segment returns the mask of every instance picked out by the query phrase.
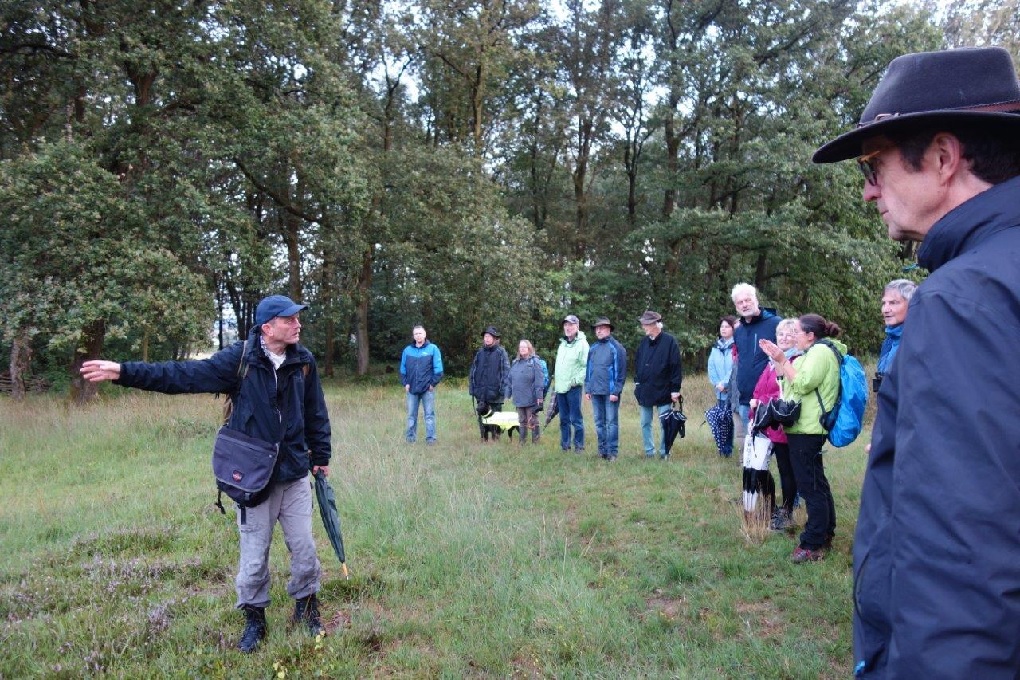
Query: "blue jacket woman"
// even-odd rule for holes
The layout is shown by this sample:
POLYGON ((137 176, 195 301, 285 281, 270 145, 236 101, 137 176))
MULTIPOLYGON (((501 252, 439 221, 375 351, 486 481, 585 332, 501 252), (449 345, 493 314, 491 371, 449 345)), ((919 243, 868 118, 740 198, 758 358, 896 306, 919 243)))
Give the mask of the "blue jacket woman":
POLYGON ((709 353, 708 366, 708 376, 716 395, 717 401, 730 401, 729 388, 733 366, 734 332, 737 318, 733 316, 726 316, 720 319, 719 336, 709 353))

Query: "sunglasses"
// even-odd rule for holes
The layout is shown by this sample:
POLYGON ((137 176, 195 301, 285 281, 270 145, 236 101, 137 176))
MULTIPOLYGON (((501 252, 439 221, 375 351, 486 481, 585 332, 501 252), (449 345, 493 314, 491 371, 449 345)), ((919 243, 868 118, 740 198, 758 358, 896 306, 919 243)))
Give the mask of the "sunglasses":
POLYGON ((858 166, 864 176, 867 183, 875 187, 878 187, 878 173, 872 163, 876 157, 887 149, 883 148, 858 157, 857 160, 858 166))

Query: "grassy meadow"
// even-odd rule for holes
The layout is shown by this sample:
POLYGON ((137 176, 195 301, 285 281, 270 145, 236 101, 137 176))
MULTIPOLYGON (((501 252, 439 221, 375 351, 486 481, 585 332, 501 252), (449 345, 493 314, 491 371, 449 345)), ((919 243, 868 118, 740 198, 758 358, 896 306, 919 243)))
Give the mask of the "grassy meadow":
POLYGON ((351 578, 345 581, 316 516, 315 524, 324 571, 321 605, 329 635, 316 640, 286 623, 293 606, 286 593, 287 553, 278 530, 272 552, 273 580, 268 642, 250 657, 234 650, 244 619, 233 607, 236 537, 233 515, 217 511, 209 458, 221 403, 210 396, 163 396, 104 386, 101 403, 78 411, 59 398, 33 396, 20 405, 0 397, 0 678, 103 676, 107 677, 688 678, 842 678, 851 674, 851 543, 864 467, 863 440, 825 455, 837 506, 838 532, 833 552, 821 564, 793 565, 794 535, 749 531, 741 523, 739 454, 720 460, 702 416, 713 397, 703 374, 686 379, 687 437, 675 444, 669 463, 643 459, 636 408, 629 389, 621 410, 621 459, 612 465, 598 459, 590 407, 586 403, 587 454, 563 454, 558 447, 558 418, 537 447, 481 443, 465 386, 447 380, 437 397, 439 444, 404 444, 404 399, 398 384, 326 384, 335 455, 331 475, 342 520, 351 578))

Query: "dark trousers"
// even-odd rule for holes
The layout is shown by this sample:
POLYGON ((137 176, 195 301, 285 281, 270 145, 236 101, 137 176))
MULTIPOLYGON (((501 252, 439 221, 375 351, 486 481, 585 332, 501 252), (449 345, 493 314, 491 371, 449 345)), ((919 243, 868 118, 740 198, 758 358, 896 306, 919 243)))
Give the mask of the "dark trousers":
POLYGON ((782 443, 773 443, 773 457, 775 458, 779 474, 782 493, 783 497, 782 508, 792 515, 793 510, 793 503, 798 491, 795 475, 790 455, 789 445, 782 443))
POLYGON ((834 502, 829 483, 825 475, 822 456, 820 452, 826 439, 826 435, 800 434, 788 434, 789 451, 798 491, 805 503, 807 514, 807 520, 804 530, 800 536, 800 547, 809 550, 817 550, 826 545, 834 534, 836 522, 834 502))

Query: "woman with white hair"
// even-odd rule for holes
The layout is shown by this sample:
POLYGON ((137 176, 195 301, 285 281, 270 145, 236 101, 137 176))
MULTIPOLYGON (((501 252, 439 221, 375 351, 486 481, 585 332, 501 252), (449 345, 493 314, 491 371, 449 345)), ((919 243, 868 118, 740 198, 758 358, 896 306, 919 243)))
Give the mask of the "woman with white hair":
MULTIPOLYGON (((782 506, 775 507, 775 485, 767 466, 767 458, 762 469, 750 469, 745 465, 743 484, 745 499, 752 498, 760 492, 774 509, 769 527, 774 531, 784 531, 792 526, 792 515, 797 494, 797 484, 792 465, 787 437, 781 425, 765 428, 762 434, 771 441, 772 453, 776 460, 783 497, 782 506)), ((776 370, 776 362, 770 358, 769 364, 762 373, 755 388, 750 404, 753 422, 758 407, 764 407, 770 400, 781 398, 781 389, 776 370)), ((776 330, 777 346, 788 360, 792 361, 803 353, 795 346, 795 336, 798 325, 797 320, 788 318, 778 323, 776 330)))

